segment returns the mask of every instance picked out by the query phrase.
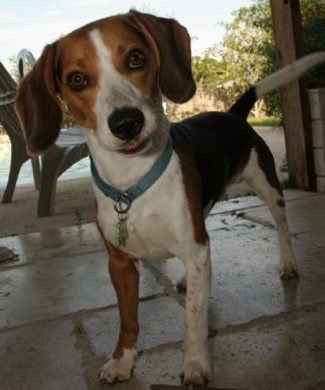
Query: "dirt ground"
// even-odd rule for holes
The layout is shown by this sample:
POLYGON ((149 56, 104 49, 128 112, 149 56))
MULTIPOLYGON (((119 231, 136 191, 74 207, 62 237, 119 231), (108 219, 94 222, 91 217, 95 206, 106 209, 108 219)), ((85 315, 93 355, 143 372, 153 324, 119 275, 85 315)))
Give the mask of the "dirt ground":
MULTIPOLYGON (((42 231, 60 227, 79 225, 95 221, 94 208, 94 199, 92 188, 91 178, 89 176, 80 178, 64 179, 58 181, 54 214, 49 217, 37 217, 37 204, 38 194, 32 186, 20 186, 16 187, 12 203, 7 204, 0 204, 0 237, 23 234, 42 231)), ((283 130, 279 128, 264 127, 262 128, 257 128, 258 133, 264 138, 273 153, 276 163, 278 173, 281 180, 286 178, 287 174, 283 169, 285 158, 285 151, 283 130)), ((244 184, 235 184, 227 192, 226 196, 229 198, 246 195, 251 192, 249 187, 244 184)), ((4 189, 0 188, 0 200, 4 189)))

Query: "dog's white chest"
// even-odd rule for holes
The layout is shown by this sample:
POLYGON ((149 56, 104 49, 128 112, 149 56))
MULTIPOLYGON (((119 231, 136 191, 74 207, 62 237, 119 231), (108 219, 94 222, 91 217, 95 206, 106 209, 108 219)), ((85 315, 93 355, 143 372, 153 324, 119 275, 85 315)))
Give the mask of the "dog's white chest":
MULTIPOLYGON (((129 210, 127 219, 122 229, 126 229, 127 237, 124 245, 120 248, 137 258, 154 259, 168 258, 180 252, 186 236, 193 236, 193 228, 187 200, 183 183, 181 168, 177 157, 174 155, 171 160, 169 165, 163 174, 146 192, 133 202, 129 210)), ((114 209, 114 202, 95 187, 95 193, 98 204, 98 219, 99 225, 106 239, 113 243, 116 238, 116 229, 119 222, 118 214, 114 209)))

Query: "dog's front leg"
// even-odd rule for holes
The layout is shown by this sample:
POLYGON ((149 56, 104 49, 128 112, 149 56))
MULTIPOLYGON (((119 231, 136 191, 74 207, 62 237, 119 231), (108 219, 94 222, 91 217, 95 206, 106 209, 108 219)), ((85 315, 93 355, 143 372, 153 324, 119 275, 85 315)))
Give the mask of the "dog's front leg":
POLYGON ((116 248, 112 245, 106 242, 110 257, 109 262, 109 270, 112 282, 116 291, 120 316, 120 332, 119 339, 112 358, 102 369, 99 377, 102 382, 113 383, 129 379, 135 366, 137 355, 137 340, 139 328, 138 323, 138 305, 139 277, 138 264, 136 260, 126 253, 116 248))
POLYGON ((198 250, 192 252, 191 257, 185 261, 186 274, 187 280, 186 305, 186 317, 185 319, 186 331, 184 343, 184 350, 183 365, 181 375, 182 380, 185 385, 191 385, 198 386, 206 384, 211 378, 211 373, 208 348, 208 304, 211 282, 211 274, 210 253, 209 240, 207 239, 206 245, 198 245, 198 250))

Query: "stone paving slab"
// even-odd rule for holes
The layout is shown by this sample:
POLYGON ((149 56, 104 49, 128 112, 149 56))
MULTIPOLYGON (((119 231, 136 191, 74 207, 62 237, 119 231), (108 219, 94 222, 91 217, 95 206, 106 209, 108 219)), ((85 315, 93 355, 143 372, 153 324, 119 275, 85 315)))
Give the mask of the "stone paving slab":
MULTIPOLYGON (((211 215, 228 212, 234 212, 245 209, 249 208, 253 208, 266 205, 266 204, 255 195, 250 195, 248 196, 241 196, 217 202, 211 211, 211 215)), ((299 199, 305 202, 305 199, 311 200, 314 198, 324 197, 324 194, 291 189, 289 190, 284 190, 284 195, 286 202, 288 202, 299 199)))
POLYGON ((325 247, 325 227, 323 228, 321 228, 316 231, 303 233, 299 234, 299 239, 303 241, 307 242, 321 249, 324 249, 325 247))
MULTIPOLYGON (((325 362, 325 343, 324 339, 325 321, 325 308, 323 304, 321 308, 313 308, 288 315, 284 314, 279 317, 267 317, 255 324, 248 325, 244 327, 228 327, 221 329, 217 337, 210 339, 210 345, 213 352, 213 379, 209 387, 229 389, 266 390, 301 390, 322 389, 325 382, 325 373, 323 369, 325 362)), ((180 385, 179 372, 182 359, 179 342, 161 349, 157 349, 144 352, 140 358, 133 376, 129 382, 117 386, 122 390, 150 390, 150 384, 180 385)))
MULTIPOLYGON (((325 263, 325 251, 298 240, 294 240, 301 275, 299 279, 285 282, 280 279, 278 271, 278 258, 279 254, 276 231, 255 223, 255 227, 235 226, 231 231, 231 235, 226 230, 217 230, 210 232, 212 256, 212 288, 210 302, 210 325, 214 328, 225 326, 229 324, 237 324, 249 322, 255 318, 272 315, 290 310, 294 308, 324 301, 325 263)), ((184 274, 184 268, 182 262, 177 259, 170 259, 152 264, 160 272, 174 285, 184 274)))
MULTIPOLYGON (((185 312, 183 307, 178 304, 175 300, 169 297, 161 297, 153 299, 141 301, 139 305, 139 317, 140 331, 138 345, 138 350, 145 350, 168 344, 182 341, 184 337, 184 318, 185 312)), ((91 341, 93 351, 100 356, 110 357, 116 345, 118 339, 119 325, 119 317, 117 307, 100 313, 96 313, 83 320, 83 325, 91 341)))
MULTIPOLYGON (((51 262, 40 262, 24 267, 9 268, 4 272, 0 272, 0 310, 1 314, 0 321, 0 328, 6 328, 40 320, 65 315, 83 310, 94 310, 116 304, 116 296, 108 274, 106 253, 100 252, 78 256, 70 260, 61 259, 51 262)), ((157 284, 154 277, 145 267, 141 267, 140 298, 163 292, 163 287, 157 284)))
MULTIPOLYGON (((325 386, 325 327, 325 248, 322 238, 325 228, 322 212, 325 208, 325 195, 288 192, 288 216, 293 228, 293 242, 302 275, 298 280, 284 283, 279 278, 277 269, 278 261, 277 235, 263 204, 254 196, 223 207, 207 220, 211 239, 213 279, 210 303, 210 326, 217 331, 217 336, 209 340, 214 370, 213 387, 259 390, 323 390, 325 386)), ((0 390, 83 389, 99 390, 105 388, 97 381, 97 374, 115 345, 119 320, 116 305, 116 298, 107 273, 107 256, 94 224, 90 224, 43 233, 37 233, 4 239, 21 255, 18 261, 0 265, 0 390)), ((184 334, 184 296, 175 292, 174 283, 183 276, 184 268, 181 260, 171 259, 166 261, 140 262, 140 333, 139 346, 143 351, 134 374, 129 382, 116 385, 117 390, 149 390, 152 384, 178 385, 182 358, 181 347, 184 334)))
POLYGON ((325 280, 325 251, 295 239, 294 246, 300 270, 300 278, 296 280, 282 281, 279 276, 278 269, 278 258, 279 254, 276 233, 270 229, 256 224, 256 227, 251 229, 239 228, 233 229, 230 237, 228 231, 215 231, 211 233, 212 259, 212 275, 211 314, 214 319, 213 323, 219 327, 232 323, 244 323, 261 316, 270 315, 291 310, 292 308, 324 301, 325 296, 323 287, 325 280))
POLYGON ((323 304, 320 307, 311 308, 274 318, 268 318, 256 325, 245 329, 225 329, 216 337, 214 345, 214 379, 213 383, 221 387, 230 387, 255 390, 283 390, 314 389, 319 383, 324 385, 316 388, 323 389, 325 382, 325 340, 324 336, 325 330, 325 308, 323 304))
MULTIPOLYGON (((318 194, 303 198, 299 198, 288 202, 286 208, 287 212, 287 216, 291 234, 300 234, 308 232, 313 232, 325 228, 325 194, 318 194)), ((244 217, 247 218, 256 220, 266 224, 269 224, 273 225, 273 220, 265 205, 261 207, 251 208, 244 212, 244 217)), ((325 246, 325 239, 324 244, 325 246)))
POLYGON ((73 333, 73 324, 69 321, 60 321, 47 324, 41 324, 25 327, 0 334, 0 360, 1 364, 0 375, 0 388, 4 390, 71 390, 73 389, 84 390, 88 389, 84 380, 82 362, 79 353, 75 348, 76 339, 73 333))
MULTIPOLYGON (((48 230, 41 232, 25 234, 20 236, 13 236, 0 238, 0 246, 6 246, 14 250, 19 256, 18 261, 2 264, 1 267, 7 267, 27 264, 32 262, 41 261, 43 262, 47 260, 53 261, 57 259, 70 259, 88 253, 101 251, 105 251, 104 245, 97 228, 94 222, 80 226, 64 227, 60 229, 48 230)), ((103 258, 107 259, 106 251, 103 258)))

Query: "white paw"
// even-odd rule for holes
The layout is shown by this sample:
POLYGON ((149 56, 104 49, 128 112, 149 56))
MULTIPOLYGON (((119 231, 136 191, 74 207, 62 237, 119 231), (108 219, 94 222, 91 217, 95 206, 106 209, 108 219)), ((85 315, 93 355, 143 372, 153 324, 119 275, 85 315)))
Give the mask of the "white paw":
POLYGON ((124 349, 122 358, 116 359, 111 360, 103 366, 101 371, 99 375, 99 378, 102 383, 112 383, 125 381, 129 379, 134 369, 137 358, 137 349, 124 349))
POLYGON ((206 385, 211 379, 211 374, 210 365, 208 359, 201 357, 196 359, 192 358, 184 359, 183 367, 181 373, 181 379, 182 383, 186 386, 199 386, 206 385))

